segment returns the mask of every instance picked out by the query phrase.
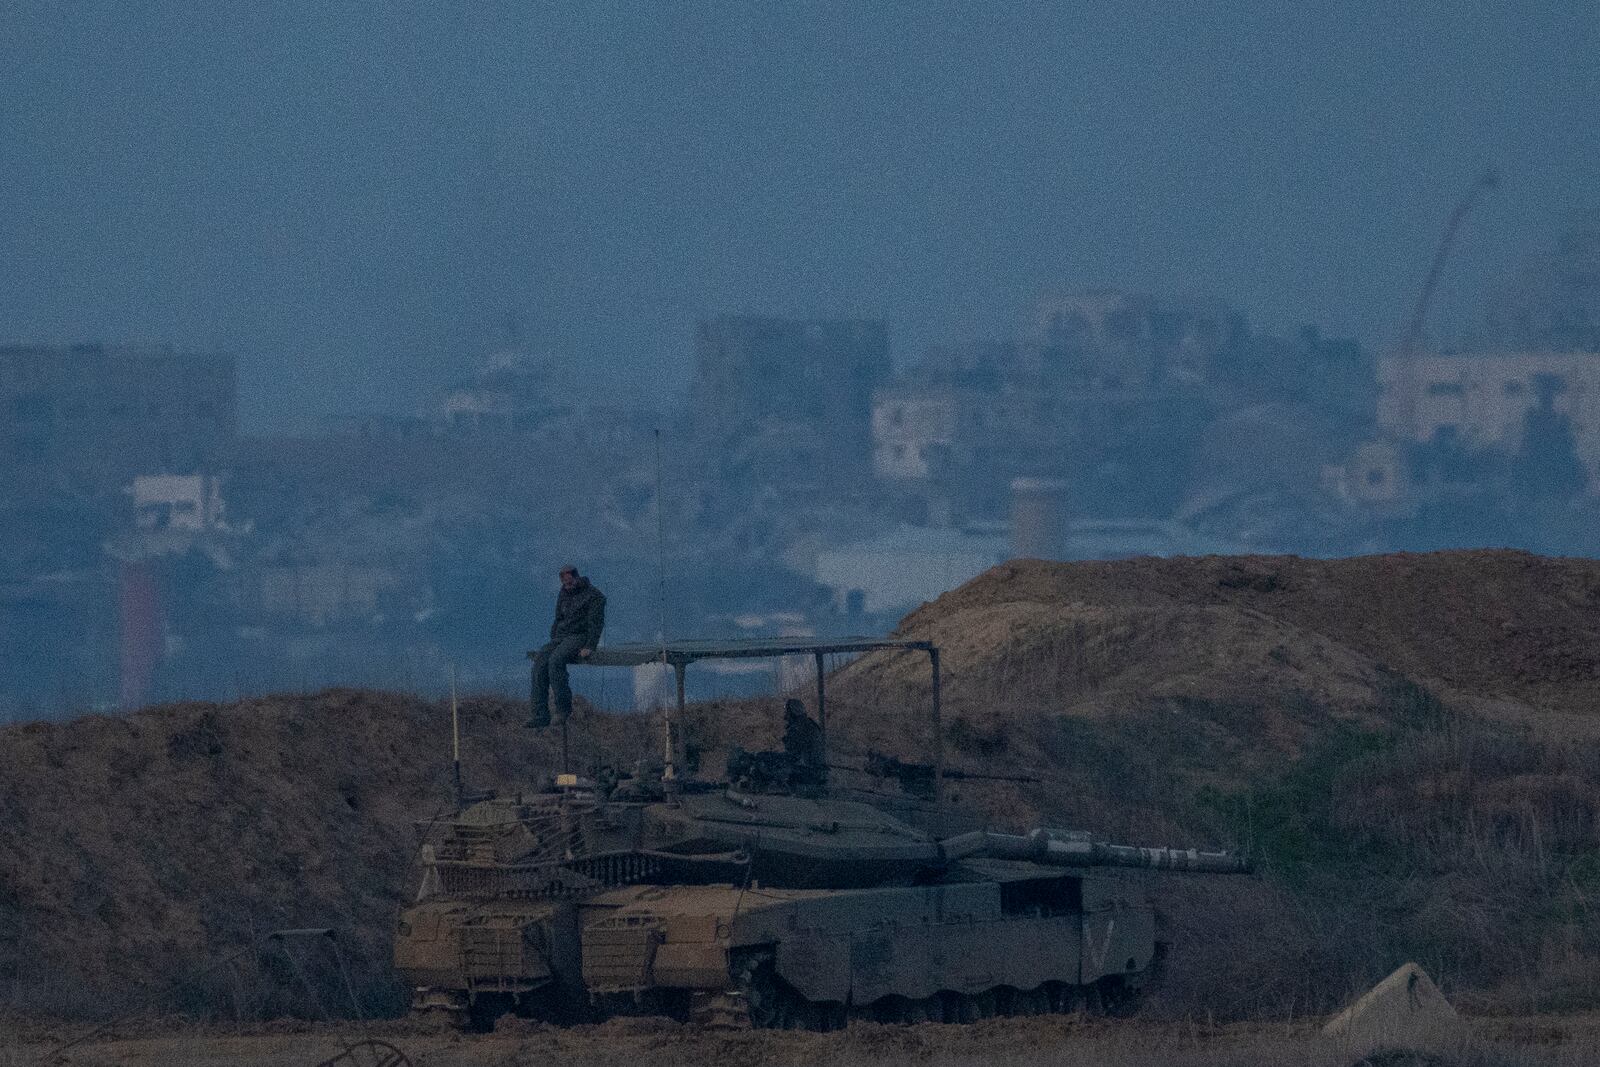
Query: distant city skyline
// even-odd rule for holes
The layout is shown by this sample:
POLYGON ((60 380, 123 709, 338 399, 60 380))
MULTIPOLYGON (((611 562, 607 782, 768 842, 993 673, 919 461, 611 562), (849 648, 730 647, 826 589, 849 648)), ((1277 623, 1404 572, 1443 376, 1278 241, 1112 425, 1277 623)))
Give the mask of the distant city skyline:
POLYGON ((932 344, 1012 333, 1038 289, 1057 283, 1215 296, 1238 304, 1261 329, 1290 332, 1304 322, 1375 344, 1397 336, 1450 208, 1485 164, 1504 176, 1464 229, 1430 322, 1445 339, 1475 327, 1477 299, 1599 204, 1600 14, 1590 3, 1544 3, 1485 11, 1446 4, 1181 5, 1002 8, 979 4, 608 7, 490 3, 451 7, 373 0, 329 6, 11 2, 0 8, 0 263, 0 342, 159 341, 238 355, 244 429, 307 429, 336 411, 413 411, 499 342, 508 312, 521 318, 527 341, 562 358, 567 388, 649 399, 688 381, 696 317, 723 312, 883 318, 900 363, 932 344))

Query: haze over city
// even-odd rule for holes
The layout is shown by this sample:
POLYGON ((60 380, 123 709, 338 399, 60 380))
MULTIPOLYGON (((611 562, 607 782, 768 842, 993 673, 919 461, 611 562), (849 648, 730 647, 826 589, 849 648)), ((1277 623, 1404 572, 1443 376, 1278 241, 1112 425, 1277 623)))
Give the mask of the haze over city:
POLYGON ((684 4, 644 12, 626 5, 364 2, 328 4, 10 3, 0 6, 0 118, 9 148, 0 164, 0 254, 14 280, 0 292, 0 337, 13 342, 157 341, 237 355, 243 428, 308 430, 336 411, 415 411, 515 322, 524 342, 557 355, 560 388, 652 398, 687 387, 694 319, 721 311, 886 319, 897 362, 913 362, 927 345, 1013 332, 1040 287, 1057 284, 1213 295, 1240 305, 1260 327, 1288 333, 1307 323, 1375 345, 1396 340, 1450 206, 1483 167, 1498 166, 1505 181, 1464 228, 1429 322, 1433 336, 1454 341, 1477 328, 1481 294, 1589 212, 1600 177, 1596 19, 1589 3, 1204 5, 684 4))
POLYGON ((964 3, 620 6, 366 2, 311 4, 0 5, 1 257, 12 269, 0 296, 1 647, 16 666, 0 686, 0 708, 15 716, 349 681, 436 689, 453 663, 471 684, 514 689, 560 564, 580 562, 610 594, 612 637, 889 630, 905 612, 1002 561, 1286 551, 1323 556, 1493 544, 1580 555, 1600 552, 1600 259, 1598 19, 1583 3, 1462 12, 1456 5, 990 6, 964 3))

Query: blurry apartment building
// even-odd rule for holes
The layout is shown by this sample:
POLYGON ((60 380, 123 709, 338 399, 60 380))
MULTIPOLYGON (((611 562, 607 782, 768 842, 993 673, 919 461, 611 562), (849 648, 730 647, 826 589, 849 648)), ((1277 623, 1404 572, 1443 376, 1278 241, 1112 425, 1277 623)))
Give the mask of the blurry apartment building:
POLYGON ((64 346, 13 345, 0 347, 0 471, 18 487, 116 491, 130 484, 137 475, 212 472, 226 463, 237 431, 236 368, 231 356, 182 352, 169 346, 79 344, 64 346))

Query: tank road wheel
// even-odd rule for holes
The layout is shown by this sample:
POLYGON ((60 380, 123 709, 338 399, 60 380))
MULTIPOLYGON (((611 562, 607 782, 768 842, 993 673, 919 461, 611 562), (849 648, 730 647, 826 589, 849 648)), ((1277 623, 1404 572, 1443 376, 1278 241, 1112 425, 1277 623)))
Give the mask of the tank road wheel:
POLYGON ((943 1004, 943 1017, 942 1021, 948 1024, 961 1024, 975 1021, 969 999, 961 994, 952 992, 947 992, 939 994, 943 1004))
POLYGON ((944 1004, 938 996, 914 999, 898 995, 888 995, 871 1004, 861 1013, 861 1017, 881 1023, 909 1025, 934 1021, 944 1021, 944 1004))
POLYGON ((1042 987, 1047 998, 1050 1012, 1061 1014, 1073 1014, 1077 1009, 1077 1002, 1075 994, 1075 987, 1059 981, 1052 981, 1047 983, 1042 987))
POLYGON ((905 997, 897 995, 888 995, 869 1005, 870 1017, 873 1021, 884 1024, 896 1024, 905 1022, 909 1003, 905 997))
POLYGON ((742 1030, 751 1028, 752 1024, 744 994, 738 991, 710 992, 697 992, 691 995, 689 1019, 692 1024, 703 1028, 721 1030, 742 1030))
POLYGON ((735 987, 743 997, 749 1025, 756 1028, 773 1029, 786 1028, 793 1016, 789 1002, 790 996, 776 975, 773 957, 770 952, 741 954, 733 961, 732 976, 735 987))
POLYGON ((471 1030, 483 1033, 492 1032, 496 1021, 503 1015, 512 1014, 516 1008, 515 998, 510 993, 480 993, 472 998, 468 1011, 468 1023, 471 1030))
POLYGON ((812 1002, 801 998, 796 998, 791 1007, 790 1021, 793 1028, 810 1031, 823 1031, 835 1028, 831 1024, 831 1005, 812 1002))
POLYGON ((691 1004, 691 1020, 699 1024, 722 1029, 826 1029, 831 1027, 830 1005, 812 1005, 776 976, 773 955, 770 951, 738 953, 731 962, 730 974, 732 989, 721 993, 696 993, 691 1004))
POLYGON ((434 988, 420 987, 415 990, 410 1012, 412 1018, 427 1025, 463 1030, 471 1024, 467 997, 464 993, 434 988))
POLYGON ((845 1029, 848 1022, 848 1009, 843 1002, 808 1002, 807 1017, 811 1020, 807 1028, 823 1032, 836 1031, 845 1029))
POLYGON ((1020 1016, 1034 1016, 1048 1014, 1051 1010, 1051 999, 1044 985, 1031 990, 1016 992, 1012 998, 1011 1013, 1020 1016))
POLYGON ((1131 1016, 1136 1012, 1141 999, 1142 989, 1138 982, 1123 976, 1108 976, 1099 980, 1095 985, 1105 1015, 1120 1018, 1131 1016))

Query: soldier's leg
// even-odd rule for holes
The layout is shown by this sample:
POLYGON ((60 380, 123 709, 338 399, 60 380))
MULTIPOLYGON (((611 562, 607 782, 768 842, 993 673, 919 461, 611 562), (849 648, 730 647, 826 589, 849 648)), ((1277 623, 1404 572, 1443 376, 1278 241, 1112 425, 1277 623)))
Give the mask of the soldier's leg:
POLYGON ((568 664, 577 658, 578 652, 583 646, 581 638, 567 638, 556 644, 548 656, 550 684, 553 697, 555 716, 561 720, 568 719, 572 710, 572 697, 568 675, 568 664))
POLYGON ((551 642, 540 648, 534 657, 531 675, 530 702, 530 718, 526 725, 532 728, 544 728, 550 724, 549 694, 551 682, 550 656, 557 643, 551 642))

